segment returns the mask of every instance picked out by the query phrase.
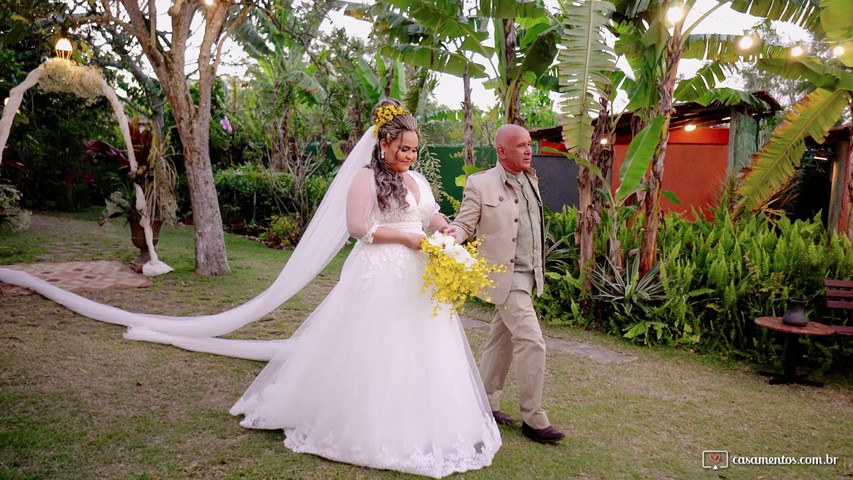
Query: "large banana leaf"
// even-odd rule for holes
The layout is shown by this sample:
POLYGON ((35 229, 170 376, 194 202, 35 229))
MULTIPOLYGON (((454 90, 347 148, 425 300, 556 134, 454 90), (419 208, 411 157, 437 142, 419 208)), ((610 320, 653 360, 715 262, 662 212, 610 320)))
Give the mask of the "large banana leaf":
POLYGON ((848 67, 853 67, 853 1, 849 0, 822 0, 820 4, 821 11, 820 16, 823 29, 828 41, 840 42, 845 49, 844 53, 837 58, 848 67))
POLYGON ((819 25, 820 19, 819 0, 731 0, 731 6, 733 10, 769 20, 789 22, 809 30, 813 30, 819 25))
POLYGON ((294 69, 289 71, 284 74, 283 79, 285 82, 294 86, 300 90, 313 100, 317 102, 322 102, 326 97, 325 89, 313 75, 307 71, 294 69))
POLYGON ((461 15, 462 7, 462 2, 458 0, 429 1, 425 0, 385 0, 385 2, 396 7, 405 12, 420 25, 429 30, 438 38, 443 41, 447 41, 458 38, 465 39, 471 50, 487 57, 488 52, 481 42, 487 39, 487 32, 479 31, 461 15))
POLYGON ((620 184, 615 194, 615 200, 620 203, 640 187, 645 173, 648 169, 661 137, 661 132, 665 117, 661 114, 640 131, 632 140, 627 151, 625 160, 619 171, 620 184))
POLYGON ((243 22, 238 25, 234 31, 233 37, 249 55, 255 58, 259 58, 273 54, 262 35, 258 31, 255 26, 248 22, 243 22))
POLYGON ((703 93, 700 97, 695 99, 695 102, 701 105, 706 106, 714 102, 730 106, 745 106, 757 109, 766 109, 770 106, 763 100, 750 92, 740 90, 727 87, 719 87, 703 93))
POLYGON ((569 150, 589 151, 593 132, 592 116, 596 116, 600 108, 598 98, 610 83, 610 74, 614 71, 616 58, 612 48, 607 44, 604 33, 613 9, 612 4, 597 0, 585 0, 580 3, 569 0, 562 0, 561 5, 563 12, 562 50, 558 54, 560 84, 564 87, 560 100, 560 105, 562 116, 564 142, 569 150))
POLYGON ((525 75, 532 75, 526 80, 531 84, 535 83, 536 79, 543 74, 550 68, 557 53, 558 28, 554 27, 549 30, 541 32, 529 46, 522 50, 521 63, 517 66, 510 70, 510 78, 514 81, 525 75))
POLYGON ((791 178, 800 162, 805 149, 805 138, 810 135, 817 143, 822 143, 829 129, 839 121, 843 111, 851 97, 850 93, 842 90, 831 91, 819 89, 810 93, 794 106, 780 126, 773 132, 769 141, 756 155, 751 168, 738 191, 744 198, 744 205, 750 209, 759 208, 782 186, 791 178))
POLYGON ((400 99, 405 98, 407 88, 405 67, 402 62, 396 60, 393 64, 393 74, 389 91, 389 95, 391 98, 400 99))
POLYGON ((480 7, 479 11, 480 15, 497 19, 522 18, 535 18, 547 16, 547 12, 540 0, 479 0, 480 7))
POLYGON ((381 50, 382 55, 398 60, 404 63, 420 67, 428 68, 437 72, 446 73, 460 77, 465 73, 466 65, 468 69, 468 73, 471 78, 481 78, 486 77, 485 67, 468 59, 463 55, 433 46, 405 44, 394 44, 385 46, 381 50))
POLYGON ((840 89, 853 91, 853 72, 825 63, 824 59, 814 58, 805 58, 796 60, 772 59, 762 59, 758 61, 759 68, 792 80, 806 80, 818 87, 829 90, 840 89))
POLYGON ((375 104, 383 97, 383 90, 378 77, 371 67, 367 63, 363 58, 356 59, 355 69, 352 73, 352 77, 355 84, 359 86, 359 89, 363 96, 367 99, 369 104, 375 104))
POLYGON ((697 70, 693 77, 682 80, 675 89, 674 94, 675 101, 695 101, 725 79, 727 74, 732 68, 730 65, 715 61, 697 70))
POLYGON ((741 36, 720 34, 691 34, 684 40, 684 49, 682 58, 689 59, 713 60, 725 63, 732 63, 738 61, 752 61, 758 58, 783 56, 786 52, 784 47, 773 45, 760 41, 748 51, 744 51, 738 47, 738 42, 741 36))

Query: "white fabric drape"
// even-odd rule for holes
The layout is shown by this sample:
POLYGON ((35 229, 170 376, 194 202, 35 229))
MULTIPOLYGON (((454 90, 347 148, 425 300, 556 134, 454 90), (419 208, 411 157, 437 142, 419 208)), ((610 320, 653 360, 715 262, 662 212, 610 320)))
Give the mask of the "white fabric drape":
POLYGON ((25 272, 0 267, 0 282, 18 285, 33 290, 81 315, 97 320, 130 327, 124 336, 128 339, 170 344, 189 350, 257 360, 269 360, 278 351, 286 347, 287 341, 251 341, 214 338, 227 334, 263 317, 289 299, 315 277, 331 260, 348 238, 346 207, 348 191, 354 176, 368 164, 376 141, 372 126, 362 137, 344 163, 329 188, 297 247, 273 284, 255 298, 236 308, 214 315, 178 317, 135 313, 95 302, 55 286, 25 272))

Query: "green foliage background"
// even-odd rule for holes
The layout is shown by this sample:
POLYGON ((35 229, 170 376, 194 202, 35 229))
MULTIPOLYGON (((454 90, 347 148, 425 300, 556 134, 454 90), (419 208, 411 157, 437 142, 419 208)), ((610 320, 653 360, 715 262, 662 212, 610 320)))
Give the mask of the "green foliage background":
MULTIPOLYGON (((670 214, 661 229, 659 245, 662 251, 658 284, 664 295, 643 303, 639 279, 629 279, 624 297, 617 301, 602 301, 600 285, 584 294, 576 262, 570 264, 567 272, 550 272, 544 295, 537 300, 537 306, 545 319, 555 323, 599 328, 638 344, 682 348, 697 352, 764 363, 781 361, 781 340, 753 323, 758 316, 782 316, 787 307, 786 298, 802 298, 808 301, 807 313, 810 319, 833 324, 850 324, 845 314, 825 309, 823 278, 853 279, 853 252, 849 239, 826 230, 818 216, 806 221, 783 218, 773 221, 762 215, 749 215, 737 218, 720 206, 707 218, 701 216, 695 223, 670 214), (639 301, 643 308, 633 308, 639 301)), ((842 337, 804 338, 804 356, 812 366, 824 370, 842 370, 853 365, 853 346, 842 337)), ((638 247, 639 221, 632 226, 621 226, 619 236, 628 251, 638 247)), ((560 236, 576 222, 577 211, 568 209, 552 216, 552 225, 565 225, 555 232, 560 236)), ((603 248, 603 236, 596 241, 603 248)), ((630 267, 633 256, 626 261, 630 267)), ((599 265, 607 260, 598 258, 599 265)))

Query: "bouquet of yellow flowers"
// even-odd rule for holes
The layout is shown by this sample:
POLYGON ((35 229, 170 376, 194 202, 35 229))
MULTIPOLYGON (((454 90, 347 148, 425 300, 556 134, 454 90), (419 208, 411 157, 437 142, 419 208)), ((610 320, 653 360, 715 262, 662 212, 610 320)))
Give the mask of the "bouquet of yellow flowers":
POLYGON ((459 246, 453 236, 436 232, 430 237, 424 238, 421 242, 422 250, 429 257, 423 277, 425 281, 422 291, 432 291, 432 297, 436 304, 432 314, 437 315, 441 303, 449 305, 452 312, 462 313, 465 303, 470 296, 480 294, 488 287, 495 285, 489 277, 489 273, 505 271, 505 267, 496 265, 479 256, 478 248, 480 241, 476 240, 459 246))

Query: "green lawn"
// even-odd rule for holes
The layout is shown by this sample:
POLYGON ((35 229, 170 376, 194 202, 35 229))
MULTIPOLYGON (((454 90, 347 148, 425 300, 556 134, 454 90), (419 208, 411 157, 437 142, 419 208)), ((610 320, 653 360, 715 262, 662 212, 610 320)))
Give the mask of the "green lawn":
MULTIPOLYGON (((123 340, 122 327, 90 321, 38 296, 0 297, 0 478, 18 479, 305 478, 413 478, 405 474, 359 468, 285 450, 281 432, 244 430, 227 411, 262 368, 262 363, 183 351, 177 348, 123 340)), ((757 366, 694 355, 688 352, 639 348, 618 339, 576 329, 545 326, 547 335, 611 348, 635 357, 631 362, 605 364, 570 352, 550 349, 544 405, 553 423, 568 435, 559 446, 541 446, 525 439, 518 428, 500 427, 504 444, 489 468, 456 476, 460 478, 504 479, 531 478, 743 479, 846 478, 853 476, 853 377, 828 377, 826 387, 773 386, 756 373, 757 366), (837 457, 836 465, 735 465, 716 471, 702 469, 703 450, 727 450, 730 457, 837 457)), ((271 283, 289 255, 231 235, 226 236, 232 275, 205 279, 193 273, 193 237, 191 227, 164 227, 158 247, 158 255, 177 271, 154 278, 155 286, 142 289, 118 289, 84 293, 89 298, 131 310, 178 315, 212 313, 238 305, 255 296, 271 283)), ((127 227, 116 221, 99 228, 91 215, 35 215, 32 229, 22 233, 0 232, 0 263, 107 259, 127 262, 135 256, 127 227)), ((277 338, 290 334, 333 286, 346 251, 315 281, 278 310, 234 335, 252 338, 277 338)), ((503 410, 519 418, 513 382, 505 393, 503 410)), ((487 331, 473 327, 467 333, 478 358, 487 331)), ((484 320, 490 318, 488 308, 473 304, 466 314, 484 320)))

